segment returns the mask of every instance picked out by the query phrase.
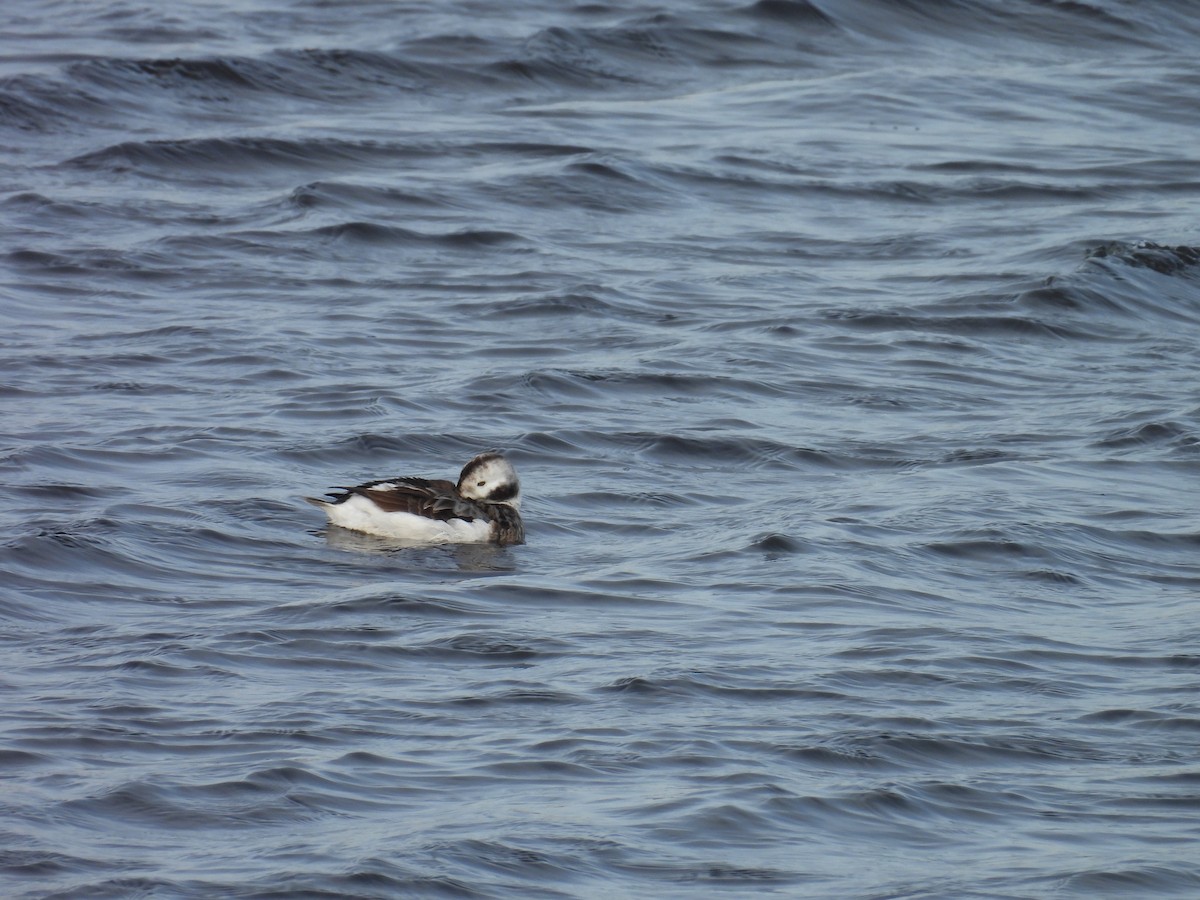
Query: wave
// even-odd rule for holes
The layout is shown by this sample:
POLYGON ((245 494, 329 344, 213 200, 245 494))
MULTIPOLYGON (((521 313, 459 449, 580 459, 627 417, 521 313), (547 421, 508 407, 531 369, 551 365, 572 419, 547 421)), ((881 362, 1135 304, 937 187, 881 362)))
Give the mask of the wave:
MULTIPOLYGON (((504 244, 520 243, 526 240, 520 235, 512 232, 488 230, 461 230, 443 234, 431 234, 400 227, 381 225, 369 222, 351 222, 336 225, 319 227, 312 230, 311 234, 324 238, 378 244, 433 244, 450 249, 472 250, 504 244)), ((296 232, 291 232, 288 237, 295 236, 296 232)))
POLYGON ((159 172, 175 181, 179 178, 181 170, 215 168, 232 171, 253 167, 270 170, 316 168, 351 164, 368 165, 373 163, 430 158, 439 153, 436 147, 358 140, 308 138, 304 140, 241 137, 237 138, 205 138, 124 142, 69 158, 61 166, 91 170, 159 172))
POLYGON ((1094 865, 1083 871, 1072 870, 1059 872, 1050 879, 1056 885, 1055 889, 1087 896, 1109 895, 1114 896, 1131 896, 1137 894, 1186 897, 1196 892, 1200 885, 1200 872, 1192 865, 1158 865, 1146 863, 1141 865, 1117 866, 1094 865))
POLYGON ((1200 319, 1200 249, 1188 246, 1169 247, 1150 242, 1126 243, 1110 242, 1089 250, 1082 266, 1070 275, 1049 278, 1044 285, 1020 293, 1016 301, 1022 307, 1058 312, 1063 320, 1071 320, 1103 337, 1140 338, 1143 328, 1168 329, 1181 323, 1197 324, 1200 319), (1136 321, 1138 328, 1131 330, 1130 321, 1136 321))
POLYGON ((217 105, 253 98, 256 94, 340 102, 400 91, 426 91, 445 78, 447 68, 427 62, 412 62, 395 55, 360 50, 306 49, 272 52, 262 57, 168 58, 125 59, 99 58, 70 65, 64 73, 69 82, 130 96, 148 96, 152 91, 161 97, 164 93, 217 105))
POLYGON ((726 672, 708 672, 704 673, 683 673, 671 675, 637 676, 623 677, 604 687, 604 691, 635 695, 643 699, 652 700, 658 698, 665 700, 681 697, 720 698, 741 703, 777 703, 801 700, 827 702, 835 704, 846 700, 845 695, 837 691, 785 683, 765 683, 762 678, 749 675, 742 677, 726 672))
POLYGON ((93 126, 111 125, 114 112, 125 119, 195 112, 218 114, 235 105, 244 109, 291 100, 320 105, 395 101, 398 96, 420 106, 431 96, 452 96, 469 103, 496 93, 512 96, 534 83, 555 91, 566 89, 604 90, 613 86, 633 88, 694 78, 697 66, 729 64, 731 48, 742 47, 737 63, 761 66, 767 41, 733 27, 705 31, 666 16, 643 26, 569 27, 551 26, 516 41, 488 40, 453 33, 418 37, 390 53, 349 48, 319 48, 271 51, 261 56, 145 58, 99 57, 71 63, 54 75, 23 75, 0 80, 0 127, 50 132, 78 123, 93 126))
POLYGON ((1058 52, 1065 45, 1103 54, 1115 46, 1165 48, 1200 39, 1193 19, 1166 8, 1118 10, 1086 2, 1003 4, 988 0, 961 0, 933 8, 919 4, 856 0, 833 3, 804 0, 759 0, 728 10, 640 16, 595 10, 596 24, 557 24, 523 35, 484 37, 477 33, 448 31, 411 37, 389 51, 333 47, 273 50, 257 55, 178 57, 96 57, 70 62, 57 74, 20 75, 0 80, 0 127, 52 133, 76 123, 103 128, 114 116, 141 120, 153 115, 219 114, 231 108, 289 101, 322 105, 393 102, 399 97, 420 106, 431 96, 453 96, 470 103, 498 93, 515 100, 533 83, 555 94, 566 90, 636 92, 703 81, 709 73, 801 71, 830 56, 855 56, 881 46, 967 44, 978 50, 995 44, 998 36, 1058 52))
POLYGON ((1092 2, 1037 2, 1009 4, 987 0, 954 0, 934 6, 910 0, 842 0, 836 3, 819 3, 824 17, 839 30, 869 39, 885 46, 900 43, 937 44, 967 44, 983 51, 985 44, 1018 42, 1051 49, 1069 46, 1100 54, 1112 46, 1139 47, 1158 47, 1180 38, 1189 41, 1200 35, 1193 20, 1164 4, 1115 9, 1092 2))
POLYGON ((78 85, 42 75, 19 75, 0 79, 0 128, 39 134, 55 134, 76 130, 79 126, 102 127, 111 120, 114 110, 113 106, 103 94, 91 92, 78 85))
POLYGON ((1142 340, 1146 329, 1163 332, 1182 323, 1200 323, 1200 250, 1189 246, 1167 247, 1150 242, 1109 243, 1088 251, 1082 264, 1071 273, 1049 276, 1042 283, 1010 295, 991 293, 936 299, 921 307, 889 307, 885 309, 840 308, 823 311, 824 319, 855 330, 944 334, 987 340, 1005 338, 1093 341, 1142 340), (1136 320, 1138 327, 1131 329, 1130 320, 1136 320))
POLYGON ((1148 268, 1160 274, 1169 275, 1186 273, 1200 279, 1200 271, 1192 268, 1200 264, 1200 248, 1186 246, 1166 247, 1148 241, 1130 245, 1117 242, 1113 242, 1095 248, 1088 253, 1088 260, 1115 260, 1137 268, 1148 268))

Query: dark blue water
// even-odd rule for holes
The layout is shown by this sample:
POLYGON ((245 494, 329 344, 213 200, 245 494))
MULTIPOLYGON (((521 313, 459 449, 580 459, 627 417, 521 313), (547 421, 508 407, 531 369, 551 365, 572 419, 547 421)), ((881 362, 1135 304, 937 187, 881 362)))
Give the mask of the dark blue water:
POLYGON ((1200 105, 1200 28, 1189 4, 1161 2, 774 0, 685 3, 133 3, 12 2, 0 28, 0 422, 0 894, 6 897, 642 897, 990 898, 1200 896, 1200 105), (331 529, 301 498, 335 485, 402 474, 447 477, 486 448, 504 448, 524 479, 526 546, 405 548, 331 529))

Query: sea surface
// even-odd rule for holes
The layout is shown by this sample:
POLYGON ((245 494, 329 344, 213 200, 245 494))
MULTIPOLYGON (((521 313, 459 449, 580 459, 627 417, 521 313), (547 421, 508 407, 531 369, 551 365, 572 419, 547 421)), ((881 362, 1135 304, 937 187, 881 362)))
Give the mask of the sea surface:
POLYGON ((0 890, 4 898, 1061 898, 1200 897, 1200 22, 1194 4, 1161 0, 636 0, 483 2, 372 0, 6 0, 0 23, 0 890), (522 474, 527 545, 406 547, 329 527, 303 497, 377 477, 452 477, 475 452, 503 449, 522 474))

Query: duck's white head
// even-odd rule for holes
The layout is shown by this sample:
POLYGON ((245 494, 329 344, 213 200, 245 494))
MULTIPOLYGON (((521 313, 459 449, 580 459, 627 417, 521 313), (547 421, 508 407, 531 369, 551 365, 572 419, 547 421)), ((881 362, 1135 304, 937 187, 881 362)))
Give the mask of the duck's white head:
POLYGON ((457 487, 458 492, 463 498, 494 503, 504 503, 514 508, 518 508, 520 504, 520 487, 518 477, 514 467, 501 454, 489 452, 477 456, 467 463, 461 472, 457 487))

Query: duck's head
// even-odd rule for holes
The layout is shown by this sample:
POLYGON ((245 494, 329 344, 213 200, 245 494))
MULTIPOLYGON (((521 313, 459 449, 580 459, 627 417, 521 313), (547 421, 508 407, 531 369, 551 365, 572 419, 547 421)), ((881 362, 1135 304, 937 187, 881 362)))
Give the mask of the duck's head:
POLYGON ((494 503, 503 503, 517 509, 520 504, 520 487, 518 477, 514 467, 501 454, 489 452, 477 456, 465 465, 458 480, 457 490, 461 497, 473 500, 494 503))

